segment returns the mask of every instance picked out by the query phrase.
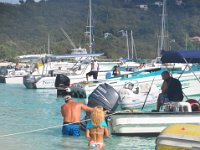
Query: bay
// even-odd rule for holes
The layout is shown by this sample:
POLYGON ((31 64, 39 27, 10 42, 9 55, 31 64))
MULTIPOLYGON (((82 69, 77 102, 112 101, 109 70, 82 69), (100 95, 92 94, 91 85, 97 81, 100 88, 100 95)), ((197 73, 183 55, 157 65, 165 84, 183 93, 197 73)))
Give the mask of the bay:
MULTIPOLYGON (((23 149, 30 150, 68 150, 87 150, 87 141, 84 136, 84 132, 82 132, 80 137, 70 137, 62 136, 61 132, 62 124, 62 117, 60 113, 60 108, 64 103, 63 98, 57 98, 56 91, 55 89, 41 89, 33 90, 27 89, 22 85, 16 85, 0 84, 0 141, 1 149, 8 150, 19 150, 23 149)), ((123 136, 119 136, 111 135, 110 138, 105 139, 106 149, 107 150, 151 150, 155 149, 155 141, 156 137, 143 137, 123 136)), ((75 101, 79 101, 84 103, 85 99, 74 99, 75 101)), ((85 115, 82 113, 82 117, 85 115)))

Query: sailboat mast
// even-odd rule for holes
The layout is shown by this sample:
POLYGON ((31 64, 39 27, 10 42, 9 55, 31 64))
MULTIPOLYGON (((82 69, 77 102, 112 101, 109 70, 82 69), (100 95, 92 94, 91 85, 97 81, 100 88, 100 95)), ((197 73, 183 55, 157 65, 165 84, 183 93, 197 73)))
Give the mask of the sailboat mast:
POLYGON ((89 27, 90 33, 89 31, 90 35, 89 40, 90 44, 89 45, 90 53, 93 53, 93 47, 92 43, 93 45, 92 40, 92 4, 91 0, 89 0, 89 27))
POLYGON ((131 58, 133 61, 133 53, 134 49, 133 46, 134 48, 133 43, 133 33, 131 29, 131 46, 132 54, 132 58, 131 58))
POLYGON ((160 47, 160 52, 165 49, 166 43, 165 39, 166 37, 166 25, 164 24, 166 24, 165 20, 166 14, 166 0, 163 0, 162 15, 162 20, 161 25, 162 23, 161 28, 161 34, 160 45, 159 49, 160 47))
POLYGON ((133 52, 135 56, 136 61, 137 59, 137 53, 135 45, 135 42, 133 36, 133 31, 131 29, 131 36, 132 50, 132 60, 133 58, 133 52))
POLYGON ((48 54, 50 54, 50 35, 48 33, 48 54))
POLYGON ((129 42, 128 35, 128 31, 126 31, 126 39, 127 49, 127 53, 128 61, 130 59, 129 52, 129 42))

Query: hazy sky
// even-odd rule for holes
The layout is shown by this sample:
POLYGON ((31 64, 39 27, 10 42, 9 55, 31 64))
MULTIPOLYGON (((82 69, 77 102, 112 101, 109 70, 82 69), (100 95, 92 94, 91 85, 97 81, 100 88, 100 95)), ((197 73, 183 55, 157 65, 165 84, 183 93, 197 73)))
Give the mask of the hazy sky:
MULTIPOLYGON (((3 2, 14 3, 14 4, 19 3, 19 0, 0 0, 0 2, 3 2)), ((35 0, 35 2, 41 1, 39 0, 35 0)))

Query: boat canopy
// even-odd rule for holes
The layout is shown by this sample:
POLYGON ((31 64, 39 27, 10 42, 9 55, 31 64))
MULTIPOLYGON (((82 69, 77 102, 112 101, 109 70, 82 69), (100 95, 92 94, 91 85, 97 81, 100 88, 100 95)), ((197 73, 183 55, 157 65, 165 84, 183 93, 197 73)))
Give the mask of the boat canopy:
POLYGON ((104 53, 96 53, 94 54, 63 54, 59 55, 51 54, 40 54, 26 55, 22 55, 17 57, 17 59, 20 59, 22 63, 23 62, 35 62, 33 61, 37 62, 42 59, 45 59, 43 60, 47 59, 53 61, 60 59, 73 58, 79 58, 88 57, 86 58, 93 57, 98 57, 104 55, 104 53))
POLYGON ((48 56, 51 58, 61 59, 68 58, 75 58, 80 57, 78 58, 85 57, 98 57, 104 55, 104 53, 95 53, 93 54, 69 54, 55 55, 48 56))
POLYGON ((175 51, 163 51, 161 52, 162 56, 161 60, 163 64, 164 63, 200 63, 200 50, 177 50, 175 51))

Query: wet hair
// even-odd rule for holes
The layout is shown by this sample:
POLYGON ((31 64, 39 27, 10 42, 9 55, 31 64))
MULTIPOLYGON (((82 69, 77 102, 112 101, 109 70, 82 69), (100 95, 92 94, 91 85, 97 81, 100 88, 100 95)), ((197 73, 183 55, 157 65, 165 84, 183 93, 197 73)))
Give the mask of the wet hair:
POLYGON ((91 115, 91 121, 93 126, 99 127, 104 119, 105 119, 104 110, 103 112, 103 107, 101 106, 96 106, 92 112, 91 115))

